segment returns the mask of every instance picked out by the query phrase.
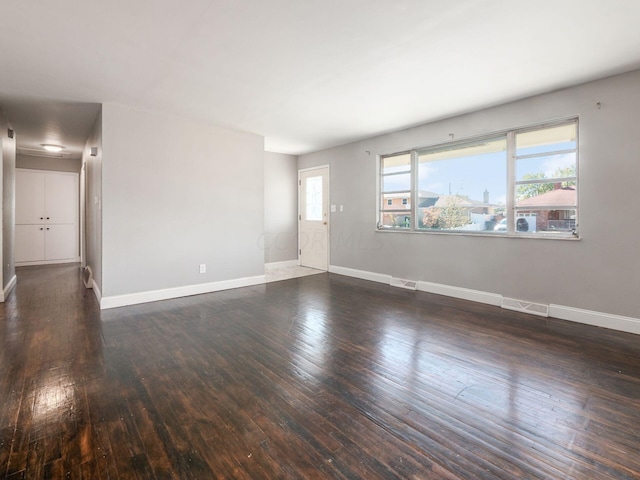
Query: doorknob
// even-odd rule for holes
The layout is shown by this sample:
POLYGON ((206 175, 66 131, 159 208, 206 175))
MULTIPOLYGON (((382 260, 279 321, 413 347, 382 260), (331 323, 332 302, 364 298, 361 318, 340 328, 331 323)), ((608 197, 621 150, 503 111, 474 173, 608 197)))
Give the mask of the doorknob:
POLYGON ((327 224, 326 220, 325 222, 323 222, 324 225, 328 225, 327 224))

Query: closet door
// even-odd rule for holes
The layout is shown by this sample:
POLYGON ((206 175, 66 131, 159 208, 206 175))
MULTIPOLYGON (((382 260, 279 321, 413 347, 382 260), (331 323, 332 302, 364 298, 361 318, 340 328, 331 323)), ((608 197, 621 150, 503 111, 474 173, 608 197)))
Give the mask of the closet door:
POLYGON ((56 172, 16 169, 16 227, 15 260, 17 265, 25 265, 72 262, 77 261, 79 256, 79 241, 78 224, 79 206, 78 173, 56 172))
POLYGON ((14 254, 16 263, 23 262, 41 261, 45 260, 45 227, 42 225, 32 225, 25 224, 21 225, 16 225, 15 232, 15 245, 14 254))
POLYGON ((45 194, 44 201, 45 208, 44 211, 46 223, 61 224, 76 224, 78 205, 78 179, 77 175, 62 174, 50 174, 45 176, 44 183, 44 190, 45 194))
POLYGON ((20 170, 16 170, 16 203, 15 224, 30 224, 43 223, 45 220, 45 174, 37 171, 20 170))
POLYGON ((54 225, 45 225, 45 260, 62 260, 77 257, 77 249, 76 230, 74 224, 58 224, 54 225))

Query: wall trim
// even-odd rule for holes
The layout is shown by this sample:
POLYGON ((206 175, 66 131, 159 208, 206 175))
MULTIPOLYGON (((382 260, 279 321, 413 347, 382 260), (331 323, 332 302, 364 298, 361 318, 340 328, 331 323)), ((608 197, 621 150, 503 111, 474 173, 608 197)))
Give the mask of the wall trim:
POLYGON ((392 277, 393 276, 389 275, 372 272, 354 269, 332 265, 329 265, 329 272, 352 277, 390 285, 392 277))
POLYGON ((265 283, 265 275, 259 275, 257 276, 240 278, 200 284, 157 290, 128 294, 112 296, 102 297, 100 301, 100 309, 107 309, 156 301, 183 297, 248 286, 256 285, 265 283))
MULTIPOLYGON (((640 335, 640 319, 601 312, 553 304, 548 304, 548 316, 554 318, 640 335)), ((416 289, 420 291, 447 296, 502 307, 503 295, 424 281, 418 281, 416 289)), ((390 285, 393 277, 389 275, 331 265, 328 272, 390 285)), ((529 310, 522 313, 533 314, 529 310)))
POLYGON ((97 300, 99 305, 101 305, 102 295, 101 291, 94 278, 91 278, 91 288, 97 300))
POLYGON ((594 311, 565 306, 549 304, 549 316, 560 319, 616 330, 632 333, 640 335, 640 319, 594 311))
POLYGON ((4 302, 7 298, 9 294, 16 285, 17 283, 17 276, 14 274, 1 293, 1 297, 0 302, 4 302))
POLYGON ((502 302, 502 295, 481 291, 431 282, 419 281, 417 285, 417 290, 435 294, 443 295, 495 306, 501 306, 502 302))
POLYGON ((265 268, 286 268, 299 266, 299 259, 294 259, 296 260, 291 260, 275 262, 265 263, 265 268))
POLYGON ((81 260, 79 256, 75 258, 73 258, 58 260, 49 260, 33 261, 29 261, 15 262, 15 267, 29 266, 52 265, 57 264, 61 264, 80 263, 81 260))

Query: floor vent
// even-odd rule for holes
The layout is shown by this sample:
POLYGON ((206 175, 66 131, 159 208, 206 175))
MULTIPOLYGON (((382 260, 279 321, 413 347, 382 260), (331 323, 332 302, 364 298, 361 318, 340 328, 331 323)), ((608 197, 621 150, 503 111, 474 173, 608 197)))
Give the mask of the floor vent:
POLYGON ((92 271, 90 267, 86 266, 83 271, 82 274, 82 279, 84 284, 86 288, 92 288, 92 271))
POLYGON ((396 278, 391 278, 390 285, 396 287, 403 288, 411 290, 416 290, 417 286, 417 282, 412 280, 408 280, 396 278))
POLYGON ((521 312, 528 313, 541 316, 548 317, 548 312, 549 308, 548 305, 536 303, 528 302, 526 301, 508 298, 502 298, 502 308, 521 312))

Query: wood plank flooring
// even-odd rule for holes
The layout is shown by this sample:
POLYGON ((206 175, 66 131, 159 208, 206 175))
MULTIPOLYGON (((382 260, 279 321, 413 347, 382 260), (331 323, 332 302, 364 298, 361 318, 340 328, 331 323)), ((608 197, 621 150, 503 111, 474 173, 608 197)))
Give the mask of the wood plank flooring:
POLYGON ((100 312, 91 291, 83 288, 77 265, 19 268, 18 285, 0 311, 0 478, 179 479, 324 479, 631 479, 640 477, 640 336, 526 315, 474 303, 399 289, 331 274, 322 274, 269 284, 100 312))

